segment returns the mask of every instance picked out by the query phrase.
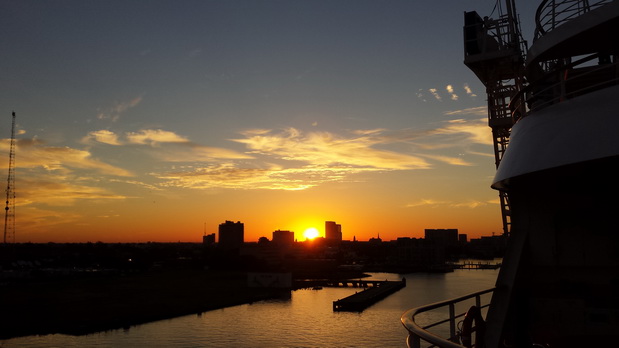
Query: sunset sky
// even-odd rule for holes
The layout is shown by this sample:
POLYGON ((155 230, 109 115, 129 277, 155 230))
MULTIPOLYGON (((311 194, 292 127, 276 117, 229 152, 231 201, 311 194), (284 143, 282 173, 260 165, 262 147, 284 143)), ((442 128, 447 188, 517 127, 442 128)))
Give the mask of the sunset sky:
MULTIPOLYGON (((482 16, 491 14, 496 1, 336 0, 226 1, 164 1, 160 0, 52 1, 6 0, 0 1, 0 121, 0 136, 5 160, 0 161, 0 178, 6 178, 12 110, 17 113, 16 188, 16 242, 96 242, 200 242, 204 232, 213 234, 226 219, 245 223, 245 241, 254 241, 278 229, 294 231, 300 241, 305 228, 315 227, 324 234, 324 221, 331 220, 342 225, 343 239, 423 237, 424 228, 456 228, 472 237, 502 232, 497 193, 489 187, 495 170, 483 86, 463 64, 462 28, 464 11, 477 10, 482 16)), ((532 4, 519 5, 526 39, 531 39, 532 4)))

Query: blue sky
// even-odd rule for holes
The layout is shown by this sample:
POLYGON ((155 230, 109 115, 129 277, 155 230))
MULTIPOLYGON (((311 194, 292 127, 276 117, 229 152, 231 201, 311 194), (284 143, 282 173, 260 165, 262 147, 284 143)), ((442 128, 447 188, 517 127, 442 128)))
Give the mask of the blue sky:
MULTIPOLYGON (((381 236, 418 235, 425 228, 459 228, 475 236, 501 230, 496 193, 488 188, 494 171, 489 127, 485 126, 485 96, 483 86, 463 64, 462 36, 463 12, 473 10, 489 16, 496 4, 492 1, 1 1, 0 6, 0 111, 6 115, 0 138, 10 137, 10 111, 16 110, 18 128, 17 177, 19 235, 28 240, 143 240, 136 231, 166 229, 155 233, 155 240, 198 240, 205 220, 214 228, 226 219, 245 220, 251 239, 278 229, 300 229, 303 221, 337 220, 360 236, 375 235, 376 224, 362 224, 352 211, 374 212, 370 218, 399 221, 381 236), (313 218, 269 216, 287 209, 293 202, 313 218), (322 205, 331 191, 347 199, 344 207, 322 205), (169 202, 168 208, 152 209, 152 202, 169 202), (258 201, 271 213, 253 212, 258 201), (432 215, 418 206, 434 207, 432 215), (149 217, 166 217, 165 223, 149 217), (439 210, 451 218, 440 218, 439 210)), ((534 9, 528 4, 519 8, 529 24, 534 9)))

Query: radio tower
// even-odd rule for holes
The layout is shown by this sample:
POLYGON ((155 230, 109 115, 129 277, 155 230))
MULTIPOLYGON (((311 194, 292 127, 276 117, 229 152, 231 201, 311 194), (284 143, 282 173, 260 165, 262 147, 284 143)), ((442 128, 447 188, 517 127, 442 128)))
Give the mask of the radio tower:
POLYGON ((14 189, 15 179, 15 119, 16 117, 15 112, 12 112, 12 122, 10 146, 9 159, 8 173, 6 193, 5 221, 4 228, 4 243, 6 243, 10 240, 15 243, 15 193, 14 189))

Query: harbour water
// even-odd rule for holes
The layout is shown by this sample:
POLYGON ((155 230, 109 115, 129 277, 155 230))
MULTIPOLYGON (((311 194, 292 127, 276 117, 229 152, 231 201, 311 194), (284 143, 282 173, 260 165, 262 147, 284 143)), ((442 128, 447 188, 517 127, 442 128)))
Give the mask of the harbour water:
MULTIPOLYGON (((406 287, 359 313, 332 311, 332 302, 355 293, 358 288, 324 288, 320 290, 303 289, 291 292, 290 298, 256 302, 197 314, 135 326, 122 330, 115 330, 81 336, 53 335, 23 337, 0 341, 0 347, 301 347, 405 347, 407 334, 400 322, 400 317, 404 311, 414 307, 464 295, 476 291, 493 287, 499 270, 456 270, 450 273, 417 273, 402 275, 387 273, 371 273, 373 279, 401 280, 404 276, 408 282, 406 287)), ((466 311, 464 307, 456 310, 466 311)), ((428 314, 435 317, 440 314, 428 314)))

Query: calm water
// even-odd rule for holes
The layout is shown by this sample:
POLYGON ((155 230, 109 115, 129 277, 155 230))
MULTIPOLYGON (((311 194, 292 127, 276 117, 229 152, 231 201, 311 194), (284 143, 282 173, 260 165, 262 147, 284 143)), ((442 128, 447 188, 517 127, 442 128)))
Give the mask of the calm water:
MULTIPOLYGON (((400 317, 407 309, 463 295, 493 286, 499 271, 491 270, 457 270, 450 274, 409 274, 404 276, 407 280, 407 287, 359 313, 332 312, 332 302, 358 291, 353 288, 325 288, 321 290, 301 290, 293 291, 290 299, 263 301, 252 304, 243 305, 136 326, 126 330, 117 330, 82 336, 51 335, 26 337, 0 341, 0 347, 299 347, 405 347, 407 333, 400 322, 400 317)), ((372 273, 373 279, 401 280, 402 275, 386 273, 372 273)), ((469 305, 464 305, 457 311, 465 311, 469 305)))

